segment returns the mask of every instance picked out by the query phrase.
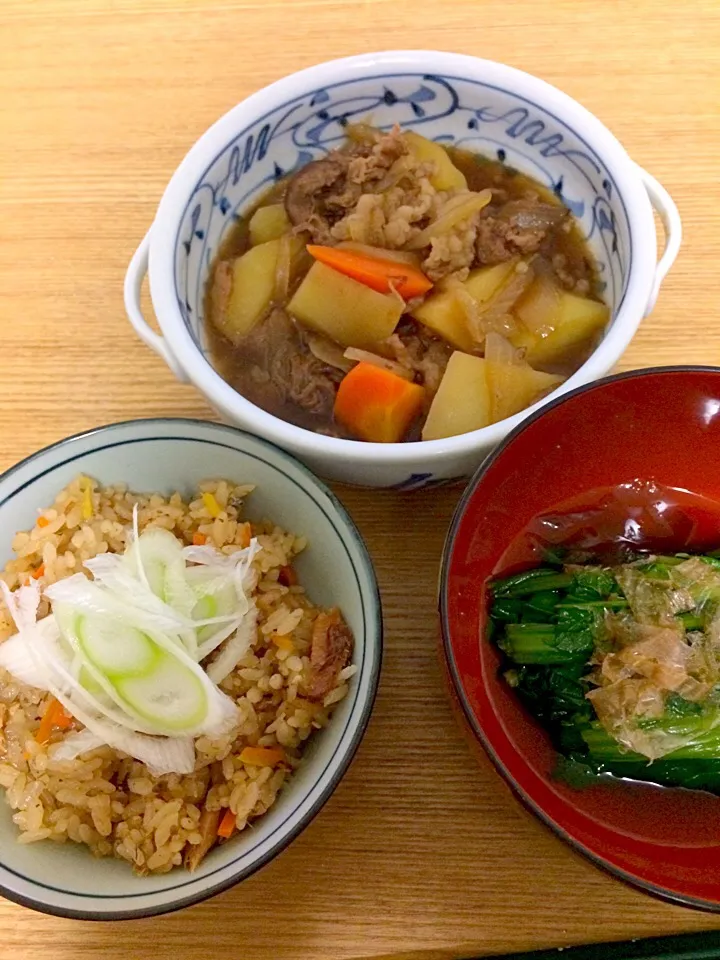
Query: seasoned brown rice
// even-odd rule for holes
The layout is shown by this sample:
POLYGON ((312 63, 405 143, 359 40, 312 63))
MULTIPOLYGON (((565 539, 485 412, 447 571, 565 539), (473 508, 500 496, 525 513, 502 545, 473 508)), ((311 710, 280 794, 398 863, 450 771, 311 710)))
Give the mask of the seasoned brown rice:
MULTIPOLYGON (((241 715, 237 732, 221 740, 196 739, 196 769, 192 775, 151 776, 145 765, 104 745, 73 760, 53 761, 53 747, 65 734, 57 728, 46 745, 36 742, 35 734, 51 699, 47 693, 22 684, 0 668, 0 781, 23 844, 46 839, 86 844, 96 856, 115 856, 130 862, 139 873, 166 872, 184 861, 193 866, 192 847, 199 855, 217 829, 218 811, 232 810, 238 831, 269 809, 299 761, 305 743, 314 731, 326 725, 336 704, 345 696, 354 667, 344 668, 322 702, 305 696, 312 668, 310 657, 313 625, 319 613, 289 570, 294 557, 306 547, 306 541, 267 522, 249 524, 242 519, 243 503, 253 489, 222 480, 201 483, 196 498, 186 502, 181 495, 133 494, 123 484, 104 488, 87 477, 78 477, 40 514, 33 530, 16 534, 12 545, 15 555, 0 575, 12 590, 32 576, 45 586, 82 569, 83 561, 103 552, 123 552, 127 545, 134 504, 138 504, 140 530, 150 526, 165 527, 187 544, 203 539, 229 554, 256 536, 262 548, 253 561, 260 577, 255 595, 259 613, 257 640, 220 687, 236 701, 241 715), (255 766, 239 759, 246 746, 282 747, 285 759, 274 766, 255 766)), ((0 600, 0 643, 16 631, 5 604, 0 600)), ((42 600, 38 617, 50 611, 46 600, 42 600)))

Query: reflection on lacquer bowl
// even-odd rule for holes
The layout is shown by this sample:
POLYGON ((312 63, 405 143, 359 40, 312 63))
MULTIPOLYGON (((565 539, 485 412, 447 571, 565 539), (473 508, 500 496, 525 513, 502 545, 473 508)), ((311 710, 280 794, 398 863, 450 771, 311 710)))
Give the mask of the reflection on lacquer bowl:
POLYGON ((521 537, 536 517, 599 490, 652 483, 653 489, 674 488, 680 501, 690 493, 715 509, 691 510, 693 522, 683 525, 684 544, 720 547, 720 368, 680 367, 633 372, 597 382, 556 401, 521 425, 478 471, 460 502, 444 550, 440 599, 444 654, 454 694, 468 727, 521 801, 560 836, 599 865, 650 892, 693 906, 720 911, 720 797, 704 792, 625 781, 601 782, 579 788, 555 777, 558 756, 545 733, 528 714, 502 676, 499 650, 487 637, 488 618, 486 585, 489 579, 513 566, 534 565, 532 556, 516 549, 521 537))

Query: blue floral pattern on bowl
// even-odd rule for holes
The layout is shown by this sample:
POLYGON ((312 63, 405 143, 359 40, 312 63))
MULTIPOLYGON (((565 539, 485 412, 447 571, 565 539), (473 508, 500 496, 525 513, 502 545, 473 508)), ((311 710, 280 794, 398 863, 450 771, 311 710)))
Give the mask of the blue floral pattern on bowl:
MULTIPOLYGON (((387 130, 396 124, 417 130, 430 139, 460 146, 506 162, 552 189, 572 210, 595 255, 607 301, 616 315, 624 297, 631 266, 630 231, 626 207, 606 166, 580 133, 543 107, 511 91, 498 86, 464 78, 407 71, 379 74, 331 84, 305 93, 267 113, 228 142, 207 167, 193 191, 182 216, 174 250, 175 293, 183 319, 196 345, 207 356, 204 324, 203 293, 212 260, 233 224, 273 183, 304 164, 323 155, 343 142, 346 124, 363 120, 387 130)), ((414 475, 406 480, 409 489, 434 483, 433 475, 414 475)))

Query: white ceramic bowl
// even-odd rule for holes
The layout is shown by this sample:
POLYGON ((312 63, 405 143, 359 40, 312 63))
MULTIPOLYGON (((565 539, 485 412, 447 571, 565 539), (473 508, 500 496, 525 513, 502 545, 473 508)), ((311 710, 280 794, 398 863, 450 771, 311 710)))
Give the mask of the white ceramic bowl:
POLYGON ((371 712, 379 676, 382 642, 380 602, 372 565, 358 531, 337 499, 303 466, 273 445, 226 426, 181 419, 136 420, 105 427, 59 442, 26 459, 0 477, 0 568, 9 560, 14 532, 34 525, 38 508, 51 503, 60 489, 81 472, 106 483, 125 481, 136 491, 188 492, 206 477, 223 477, 259 485, 247 503, 250 518, 271 518, 286 529, 309 536, 309 547, 296 562, 300 578, 317 604, 340 606, 355 635, 354 663, 359 667, 347 697, 342 701, 327 728, 311 741, 302 764, 269 812, 233 840, 211 851, 193 875, 180 869, 161 876, 136 877, 127 863, 111 859, 96 859, 83 847, 46 841, 21 846, 8 806, 0 799, 0 893, 10 899, 48 913, 84 919, 124 919, 159 914, 198 902, 237 883, 274 857, 312 820, 343 776, 362 737, 371 712))
POLYGON ((427 51, 398 51, 365 55, 329 62, 291 75, 247 98, 214 124, 191 149, 168 184, 151 228, 130 263, 125 286, 126 309, 139 336, 162 356, 179 379, 192 381, 224 419, 269 439, 291 451, 324 476, 351 483, 408 489, 469 475, 489 451, 535 407, 484 429, 446 440, 392 445, 371 444, 325 437, 288 424, 253 405, 224 382, 209 363, 203 325, 203 291, 213 256, 231 224, 279 177, 335 147, 343 140, 343 123, 364 118, 385 129, 396 123, 422 131, 425 136, 495 156, 553 188, 573 211, 597 259, 613 318, 601 343, 584 365, 545 401, 606 374, 621 357, 642 318, 653 308, 660 284, 679 251, 681 228, 677 209, 665 190, 630 158, 605 125, 571 98, 539 79, 505 65, 461 55, 427 51), (152 331, 140 312, 139 290, 149 262, 150 291, 162 336, 152 331), (664 253, 657 264, 653 205, 663 220, 667 237, 664 253))

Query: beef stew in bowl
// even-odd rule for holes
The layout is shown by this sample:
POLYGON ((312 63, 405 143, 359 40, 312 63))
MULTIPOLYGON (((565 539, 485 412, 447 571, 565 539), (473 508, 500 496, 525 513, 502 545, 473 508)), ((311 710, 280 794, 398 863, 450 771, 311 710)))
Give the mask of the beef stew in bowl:
POLYGON ((363 124, 347 128, 347 143, 275 184, 254 208, 239 219, 220 248, 207 284, 205 312, 212 362, 223 378, 251 402, 288 422, 335 438, 387 442, 439 439, 479 429, 517 413, 556 388, 589 357, 609 320, 609 308, 602 302, 594 259, 569 209, 548 189, 502 162, 440 144, 397 128, 385 134, 363 124))
MULTIPOLYGON (((337 481, 377 488, 417 489, 467 477, 490 451, 533 410, 560 394, 603 376, 618 362, 653 303, 681 245, 681 226, 677 208, 661 184, 633 161, 602 122, 569 96, 534 76, 502 64, 458 54, 408 50, 374 52, 320 64, 283 78, 237 104, 198 138, 166 186, 151 226, 129 262, 123 293, 129 321, 143 342, 161 357, 178 379, 193 384, 221 418, 235 426, 260 435, 294 454, 322 475, 337 481), (349 122, 369 117, 381 129, 417 130, 433 141, 487 153, 537 180, 567 204, 594 257, 610 317, 588 358, 561 384, 529 407, 480 429, 428 442, 363 443, 306 429, 271 413, 246 397, 222 376, 212 357, 205 295, 220 251, 239 222, 263 200, 270 186, 345 143, 349 122), (159 332, 148 323, 141 299, 142 281, 147 274, 159 332), (653 208, 660 214, 666 235, 665 249, 658 260, 653 208)), ((377 274, 377 264, 364 261, 362 275, 377 274)), ((544 339, 549 346, 562 342, 565 332, 544 339)), ((415 390, 402 392, 402 400, 413 399, 415 390)), ((595 300, 585 300, 593 309, 605 309, 595 300)), ((271 221, 282 209, 261 216, 271 221)), ((447 313, 457 316, 455 303, 447 313)))

